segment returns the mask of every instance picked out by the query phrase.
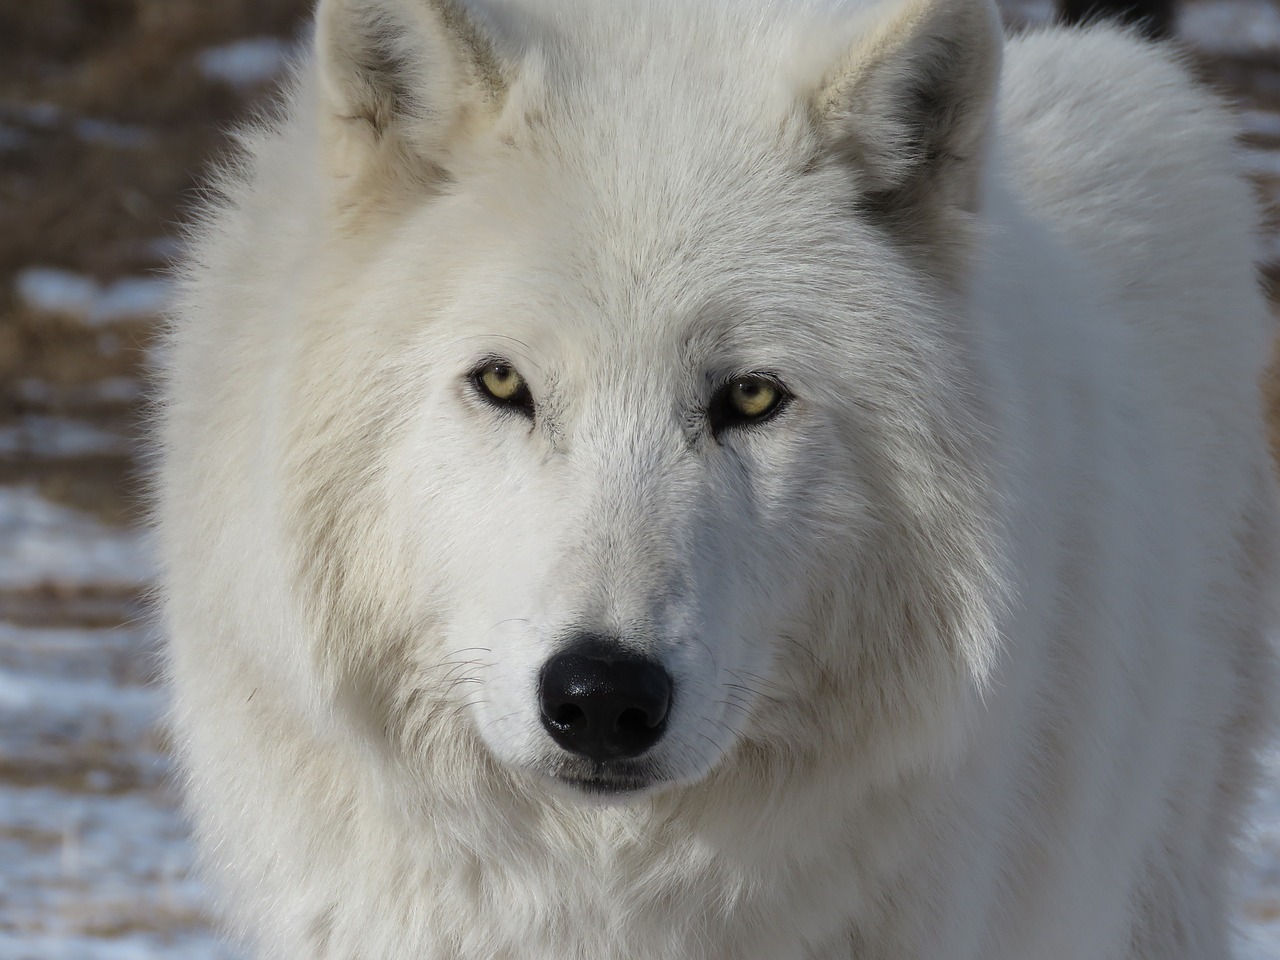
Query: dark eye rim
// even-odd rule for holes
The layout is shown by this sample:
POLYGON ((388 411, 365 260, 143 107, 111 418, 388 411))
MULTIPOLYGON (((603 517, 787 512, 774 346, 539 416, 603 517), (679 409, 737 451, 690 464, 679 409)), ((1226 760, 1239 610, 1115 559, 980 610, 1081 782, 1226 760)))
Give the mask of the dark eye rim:
POLYGON ((510 413, 517 413, 532 419, 535 413, 535 406, 527 381, 514 365, 507 359, 497 356, 488 356, 473 367, 467 378, 478 399, 499 410, 510 413), (483 379, 484 372, 495 366, 508 367, 521 380, 521 387, 512 397, 504 399, 493 395, 485 385, 483 379))
POLYGON ((750 372, 728 378, 717 387, 707 408, 707 421, 713 435, 718 436, 726 430, 762 425, 776 418, 793 401, 793 395, 776 374, 765 372, 750 372), (734 385, 749 380, 758 380, 769 384, 777 393, 777 400, 763 414, 753 417, 740 413, 728 399, 728 392, 734 385))

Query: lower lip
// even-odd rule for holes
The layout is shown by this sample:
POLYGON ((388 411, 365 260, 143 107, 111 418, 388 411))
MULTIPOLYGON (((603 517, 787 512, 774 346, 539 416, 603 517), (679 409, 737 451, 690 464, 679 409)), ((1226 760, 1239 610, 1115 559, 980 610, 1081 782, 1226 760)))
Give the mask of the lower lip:
POLYGON ((653 781, 638 779, 581 779, 557 778, 558 782, 587 794, 603 796, 621 796, 643 792, 655 785, 653 781))

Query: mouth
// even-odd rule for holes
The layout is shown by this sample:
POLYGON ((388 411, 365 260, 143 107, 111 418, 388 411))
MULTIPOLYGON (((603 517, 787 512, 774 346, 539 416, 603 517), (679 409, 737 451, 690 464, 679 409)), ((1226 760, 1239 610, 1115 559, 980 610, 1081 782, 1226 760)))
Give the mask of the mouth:
POLYGON ((555 764, 546 772, 556 784, 575 793, 597 799, 624 799, 653 791, 666 783, 667 779, 649 764, 632 762, 582 763, 575 760, 567 760, 555 764))
POLYGON ((606 798, 611 797, 622 797, 642 793, 652 788, 656 784, 652 779, 630 778, 587 778, 581 779, 557 777, 559 783, 587 795, 606 798))

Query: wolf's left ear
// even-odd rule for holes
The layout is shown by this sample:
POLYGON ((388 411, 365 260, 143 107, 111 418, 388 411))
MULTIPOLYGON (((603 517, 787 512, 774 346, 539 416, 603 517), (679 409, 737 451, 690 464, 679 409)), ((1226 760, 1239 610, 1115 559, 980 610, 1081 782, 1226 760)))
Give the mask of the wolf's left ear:
POLYGON ((460 149, 475 130, 494 120, 506 94, 511 67, 497 52, 492 29, 466 0, 321 0, 317 13, 316 54, 320 92, 321 136, 340 190, 350 198, 390 200, 400 190, 449 178, 460 149))
POLYGON ((864 35, 824 79, 813 101, 826 152, 856 167, 863 205, 893 222, 908 225, 930 211, 977 208, 984 145, 991 125, 1003 43, 1001 19, 992 0, 909 0, 864 35))

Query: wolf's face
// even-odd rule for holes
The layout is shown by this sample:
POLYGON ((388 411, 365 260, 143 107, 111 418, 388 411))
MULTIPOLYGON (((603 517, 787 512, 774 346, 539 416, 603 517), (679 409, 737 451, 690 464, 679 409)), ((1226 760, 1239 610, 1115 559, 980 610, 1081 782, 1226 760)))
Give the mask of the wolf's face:
MULTIPOLYGON (((413 347, 423 396, 411 405, 394 501, 404 530, 416 532, 412 557, 425 595, 451 598, 440 624, 441 650, 487 746, 503 761, 597 792, 643 789, 700 777, 750 728, 759 700, 779 694, 779 667, 833 582, 849 577, 868 499, 854 447, 856 430, 838 407, 852 403, 850 339, 834 330, 811 286, 836 281, 800 264, 811 248, 778 213, 745 217, 751 228, 690 244, 697 208, 667 206, 661 229, 644 238, 632 213, 618 210, 603 227, 586 219, 604 198, 574 199, 583 186, 552 170, 543 183, 498 170, 481 200, 459 197, 422 215, 423 237, 447 236, 454 288, 413 347), (651 245, 644 264, 628 263, 636 238, 651 245), (489 223, 475 244, 464 240, 463 224, 489 223)), ((754 203, 773 207, 779 194, 764 189, 754 203)))
MULTIPOLYGON (((963 379, 964 347, 947 322, 963 305, 955 277, 922 273, 906 234, 931 235, 953 219, 958 248, 962 218, 913 196, 895 199, 889 173, 858 172, 816 119, 813 92, 796 88, 798 67, 767 71, 710 64, 682 78, 682 110, 639 97, 684 58, 654 56, 651 49, 548 55, 509 69, 469 32, 462 75, 492 89, 457 122, 471 132, 445 150, 420 131, 412 149, 439 150, 448 175, 392 216, 377 203, 348 201, 351 230, 377 233, 360 275, 347 282, 349 335, 377 362, 345 412, 352 449, 344 487, 361 490, 368 527, 349 517, 314 522, 315 555, 342 553, 340 537, 381 537, 382 567, 362 570, 325 560, 318 595, 335 603, 348 634, 328 652, 377 714, 377 726, 417 757, 459 756, 445 741, 460 722, 502 766, 584 793, 626 796, 702 779, 744 741, 807 749, 834 738, 846 750, 862 735, 856 716, 930 698, 937 707, 982 672, 988 653, 960 608, 977 612, 988 575, 981 504, 972 505, 974 529, 938 528, 936 503, 973 493, 965 411, 939 407, 940 385, 963 379), (635 83, 617 88, 618 56, 635 83), (360 611, 384 628, 361 632, 360 611)), ((388 177, 382 156, 344 177, 388 177)), ((448 17, 431 43, 450 49, 448 17)), ((367 149, 385 151, 389 127, 367 149)))

